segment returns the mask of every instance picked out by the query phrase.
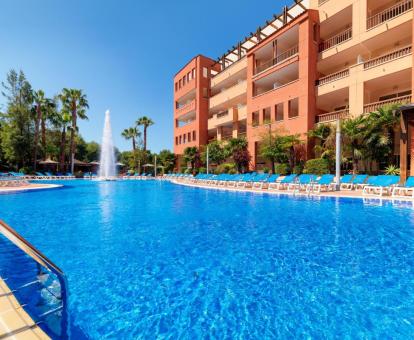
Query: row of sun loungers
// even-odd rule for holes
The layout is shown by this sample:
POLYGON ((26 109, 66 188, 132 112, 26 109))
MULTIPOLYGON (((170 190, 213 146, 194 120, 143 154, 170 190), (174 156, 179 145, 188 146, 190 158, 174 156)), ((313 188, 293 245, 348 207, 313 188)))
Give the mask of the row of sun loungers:
POLYGON ((122 177, 124 179, 141 180, 151 179, 153 176, 150 174, 145 174, 147 173, 140 174, 136 173, 134 174, 128 174, 122 177))
MULTIPOLYGON (((336 190, 335 176, 330 174, 319 176, 309 174, 281 176, 276 174, 272 175, 264 174, 251 173, 238 175, 228 174, 222 174, 218 175, 208 174, 200 174, 196 176, 177 174, 166 175, 167 179, 218 187, 238 188, 268 190, 275 190, 295 192, 318 193, 332 191, 336 190)), ((344 175, 341 179, 340 190, 361 190, 364 196, 382 196, 405 197, 414 197, 414 177, 410 177, 403 186, 399 184, 400 180, 400 176, 384 175, 375 176, 361 175, 344 175)))

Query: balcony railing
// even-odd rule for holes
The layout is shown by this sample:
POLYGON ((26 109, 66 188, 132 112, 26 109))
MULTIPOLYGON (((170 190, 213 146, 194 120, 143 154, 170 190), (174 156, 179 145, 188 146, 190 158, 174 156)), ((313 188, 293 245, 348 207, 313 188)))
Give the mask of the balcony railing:
POLYGON ((196 101, 195 99, 181 106, 176 109, 176 115, 180 115, 185 112, 193 110, 195 110, 196 105, 196 101))
POLYGON ((349 109, 344 109, 346 110, 341 110, 328 113, 322 114, 316 116, 316 123, 325 123, 335 121, 339 119, 344 119, 348 117, 349 115, 349 109))
POLYGON ((319 7, 320 6, 322 5, 328 1, 330 0, 319 0, 318 3, 319 7))
POLYGON ((225 111, 217 113, 217 118, 221 118, 227 116, 228 116, 229 112, 228 111, 225 111))
POLYGON ((319 51, 321 52, 331 48, 342 43, 351 39, 352 37, 352 28, 349 28, 344 31, 320 43, 319 47, 319 51))
POLYGON ((412 9, 413 7, 413 0, 403 0, 392 6, 384 10, 383 11, 372 16, 367 19, 367 30, 371 29, 402 14, 412 9))
POLYGON ((412 46, 408 46, 381 56, 368 61, 364 63, 364 70, 369 69, 396 59, 409 55, 412 53, 412 46))
POLYGON ((298 54, 299 48, 298 50, 298 46, 296 46, 282 53, 275 58, 267 61, 264 63, 256 67, 255 72, 255 74, 262 72, 271 67, 277 65, 290 58, 293 57, 298 54))
POLYGON ((344 78, 349 76, 349 69, 347 69, 323 77, 316 81, 316 85, 319 86, 321 86, 340 79, 344 78))
POLYGON ((412 95, 408 95, 406 96, 398 97, 387 100, 371 103, 364 105, 364 112, 365 114, 376 111, 382 107, 390 105, 406 104, 411 103, 412 97, 412 95))

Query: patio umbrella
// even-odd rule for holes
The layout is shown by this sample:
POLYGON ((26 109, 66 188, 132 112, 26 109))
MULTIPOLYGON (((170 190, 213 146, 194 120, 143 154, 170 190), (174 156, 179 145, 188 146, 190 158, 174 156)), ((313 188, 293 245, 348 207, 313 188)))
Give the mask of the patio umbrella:
POLYGON ((154 167, 154 165, 152 164, 144 164, 143 167, 154 167))
POLYGON ((39 160, 39 164, 44 165, 55 165, 59 163, 55 161, 54 161, 49 158, 48 159, 40 161, 39 160))
POLYGON ((91 165, 97 165, 101 164, 97 161, 93 161, 93 162, 88 163, 91 165))

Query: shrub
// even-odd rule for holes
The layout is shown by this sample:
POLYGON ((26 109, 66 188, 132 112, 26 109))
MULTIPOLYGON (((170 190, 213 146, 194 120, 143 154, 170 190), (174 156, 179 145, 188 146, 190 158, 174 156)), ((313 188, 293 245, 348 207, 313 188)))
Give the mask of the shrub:
POLYGON ((228 172, 228 174, 237 174, 237 170, 234 168, 235 169, 230 169, 228 172))
POLYGON ((75 178, 83 178, 84 177, 84 173, 82 171, 78 171, 76 172, 75 173, 75 178))
POLYGON ((184 171, 184 174, 191 174, 192 173, 192 169, 188 168, 187 167, 184 171))
POLYGON ((268 167, 264 167, 263 170, 264 173, 267 174, 269 173, 270 169, 268 167))
POLYGON ((289 172, 289 165, 284 163, 282 164, 277 164, 275 167, 275 173, 281 175, 287 175, 289 172))
POLYGON ((224 163, 218 166, 217 165, 216 172, 218 174, 225 173, 229 173, 229 171, 237 169, 234 163, 224 163))
POLYGON ((301 165, 295 165, 292 171, 293 174, 295 174, 299 175, 303 173, 303 166, 301 165))
POLYGON ((312 159, 307 161, 303 172, 308 174, 312 174, 319 175, 326 174, 330 172, 330 165, 328 160, 323 158, 319 158, 315 159, 312 159))
POLYGON ((388 175, 398 175, 396 176, 400 175, 400 170, 397 166, 393 165, 389 165, 385 170, 385 174, 388 175))
POLYGON ((203 174, 205 174, 207 172, 206 168, 202 167, 200 167, 198 171, 198 173, 203 174))

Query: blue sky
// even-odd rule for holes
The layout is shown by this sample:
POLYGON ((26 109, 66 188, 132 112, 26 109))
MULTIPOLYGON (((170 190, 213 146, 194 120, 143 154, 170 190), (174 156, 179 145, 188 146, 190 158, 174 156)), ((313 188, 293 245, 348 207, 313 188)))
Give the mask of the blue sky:
MULTIPOLYGON (((39 0, 2 0, 0 15, 0 80, 4 80, 9 69, 14 68, 23 70, 35 89, 43 88, 50 98, 64 87, 82 88, 86 93, 90 102, 89 121, 80 122, 80 132, 86 140, 100 141, 105 109, 111 109, 113 132, 115 143, 121 150, 129 150, 131 145, 120 136, 121 130, 133 125, 138 116, 147 115, 157 123, 150 128, 148 140, 150 149, 157 151, 165 148, 172 149, 173 75, 194 55, 201 54, 216 58, 268 19, 275 13, 279 13, 284 5, 291 2, 284 0, 248 0, 211 0, 202 4, 196 0, 39 0)), ((4 105, 4 98, 0 98, 0 105, 4 105)))

